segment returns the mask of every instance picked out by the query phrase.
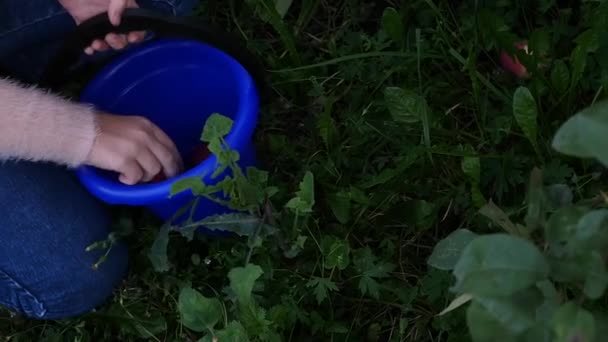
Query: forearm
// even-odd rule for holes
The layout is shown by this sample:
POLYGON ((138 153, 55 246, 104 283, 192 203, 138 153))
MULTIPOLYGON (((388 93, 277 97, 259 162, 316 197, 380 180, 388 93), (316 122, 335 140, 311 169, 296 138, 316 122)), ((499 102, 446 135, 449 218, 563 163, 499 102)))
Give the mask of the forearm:
POLYGON ((85 162, 92 147, 97 133, 97 127, 93 109, 86 105, 71 102, 40 89, 32 87, 26 87, 5 79, 0 79, 0 159, 18 159, 34 161, 50 161, 73 167, 77 166, 85 162))

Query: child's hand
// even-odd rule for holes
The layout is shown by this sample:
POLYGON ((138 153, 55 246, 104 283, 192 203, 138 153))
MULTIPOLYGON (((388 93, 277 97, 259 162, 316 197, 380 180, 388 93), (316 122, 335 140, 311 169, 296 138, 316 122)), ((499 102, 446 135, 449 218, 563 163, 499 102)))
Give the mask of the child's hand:
POLYGON ((120 173, 119 180, 123 183, 130 185, 153 180, 160 172, 167 177, 172 177, 180 173, 183 168, 183 162, 177 148, 168 136, 157 126, 143 117, 99 114, 97 119, 99 132, 86 163, 99 168, 120 173))
MULTIPOLYGON (((135 0, 58 0, 61 4, 70 14, 78 25, 90 18, 104 12, 108 12, 109 18, 111 23, 117 27, 120 23, 123 12, 127 8, 137 8, 138 6, 135 0)), ((104 51, 111 48, 117 50, 125 48, 128 44, 140 42, 144 39, 145 32, 140 31, 121 34, 111 33, 105 36, 104 39, 99 39, 92 42, 90 46, 85 49, 86 54, 92 54, 98 51, 104 51)))

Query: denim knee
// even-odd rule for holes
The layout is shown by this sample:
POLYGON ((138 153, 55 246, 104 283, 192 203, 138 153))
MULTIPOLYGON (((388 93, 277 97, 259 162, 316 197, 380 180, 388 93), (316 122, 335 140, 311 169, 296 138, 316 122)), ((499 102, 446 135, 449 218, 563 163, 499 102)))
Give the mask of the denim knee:
POLYGON ((103 206, 87 193, 71 173, 62 168, 44 164, 7 162, 0 165, 0 273, 0 305, 29 317, 39 319, 55 319, 68 318, 88 312, 107 300, 126 274, 128 262, 126 245, 120 244, 113 246, 105 262, 96 270, 91 267, 106 252, 98 249, 87 253, 86 248, 93 243, 106 239, 109 233, 109 219, 103 206))
POLYGON ((100 306, 110 298, 124 276, 128 260, 126 247, 120 243, 113 247, 108 259, 95 270, 91 268, 76 262, 77 265, 69 265, 74 261, 67 260, 44 279, 48 284, 55 284, 51 287, 34 290, 28 290, 32 285, 31 280, 24 278, 19 279, 0 269, 0 305, 12 311, 33 319, 65 319, 88 313, 100 306), (67 269, 61 269, 63 265, 67 269))

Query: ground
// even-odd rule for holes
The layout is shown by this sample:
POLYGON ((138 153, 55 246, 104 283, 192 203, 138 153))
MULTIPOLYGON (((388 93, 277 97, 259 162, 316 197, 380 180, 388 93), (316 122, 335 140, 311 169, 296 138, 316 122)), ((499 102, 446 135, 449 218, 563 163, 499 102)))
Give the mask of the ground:
POLYGON ((494 202, 512 221, 523 222, 529 209, 529 180, 534 167, 543 170, 544 184, 572 188, 575 200, 593 199, 605 183, 603 167, 592 160, 579 160, 559 153, 551 143, 558 130, 572 115, 605 97, 607 44, 603 30, 608 18, 607 6, 594 1, 490 1, 456 0, 446 1, 272 0, 222 1, 206 0, 197 11, 200 20, 222 27, 240 37, 263 61, 271 88, 262 108, 255 141, 261 163, 260 168, 268 172, 268 189, 259 188, 252 213, 274 229, 251 229, 241 236, 224 238, 199 236, 191 240, 172 231, 167 249, 170 266, 148 255, 158 253, 158 243, 152 247, 162 224, 140 210, 122 209, 116 214, 117 227, 131 227, 132 233, 125 237, 133 256, 130 274, 111 300, 94 313, 66 321, 34 322, 5 313, 0 316, 0 335, 8 341, 194 341, 217 334, 219 341, 242 341, 246 334, 251 341, 471 341, 465 307, 437 316, 456 296, 453 274, 428 262, 436 243, 456 230, 465 228, 478 234, 500 232, 501 225, 479 211, 494 202), (522 78, 501 66, 501 50, 518 57, 528 71, 522 78), (519 41, 529 42, 529 56, 513 47, 519 41))

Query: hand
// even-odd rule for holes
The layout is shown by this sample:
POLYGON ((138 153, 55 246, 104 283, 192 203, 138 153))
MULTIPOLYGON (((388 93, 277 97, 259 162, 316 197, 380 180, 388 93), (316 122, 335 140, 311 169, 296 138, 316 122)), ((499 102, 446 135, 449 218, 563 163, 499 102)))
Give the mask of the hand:
POLYGON ((100 132, 89 155, 86 164, 106 170, 114 171, 120 174, 119 179, 123 184, 131 185, 141 182, 147 182, 151 180, 162 171, 166 177, 172 177, 178 174, 183 169, 183 163, 177 148, 168 136, 159 128, 144 117, 113 115, 101 113, 97 116, 100 132))
MULTIPOLYGON (((77 25, 96 15, 107 11, 109 16, 110 22, 115 26, 120 25, 121 18, 123 13, 126 8, 137 8, 138 6, 135 0, 59 0, 60 4, 67 10, 74 19, 77 25)), ((140 31, 124 34, 119 34, 111 33, 105 36, 103 40, 100 39, 93 41, 91 45, 85 49, 85 53, 90 55, 98 51, 104 51, 111 48, 118 50, 122 49, 130 43, 134 43, 141 42, 144 38, 146 32, 140 31)))

